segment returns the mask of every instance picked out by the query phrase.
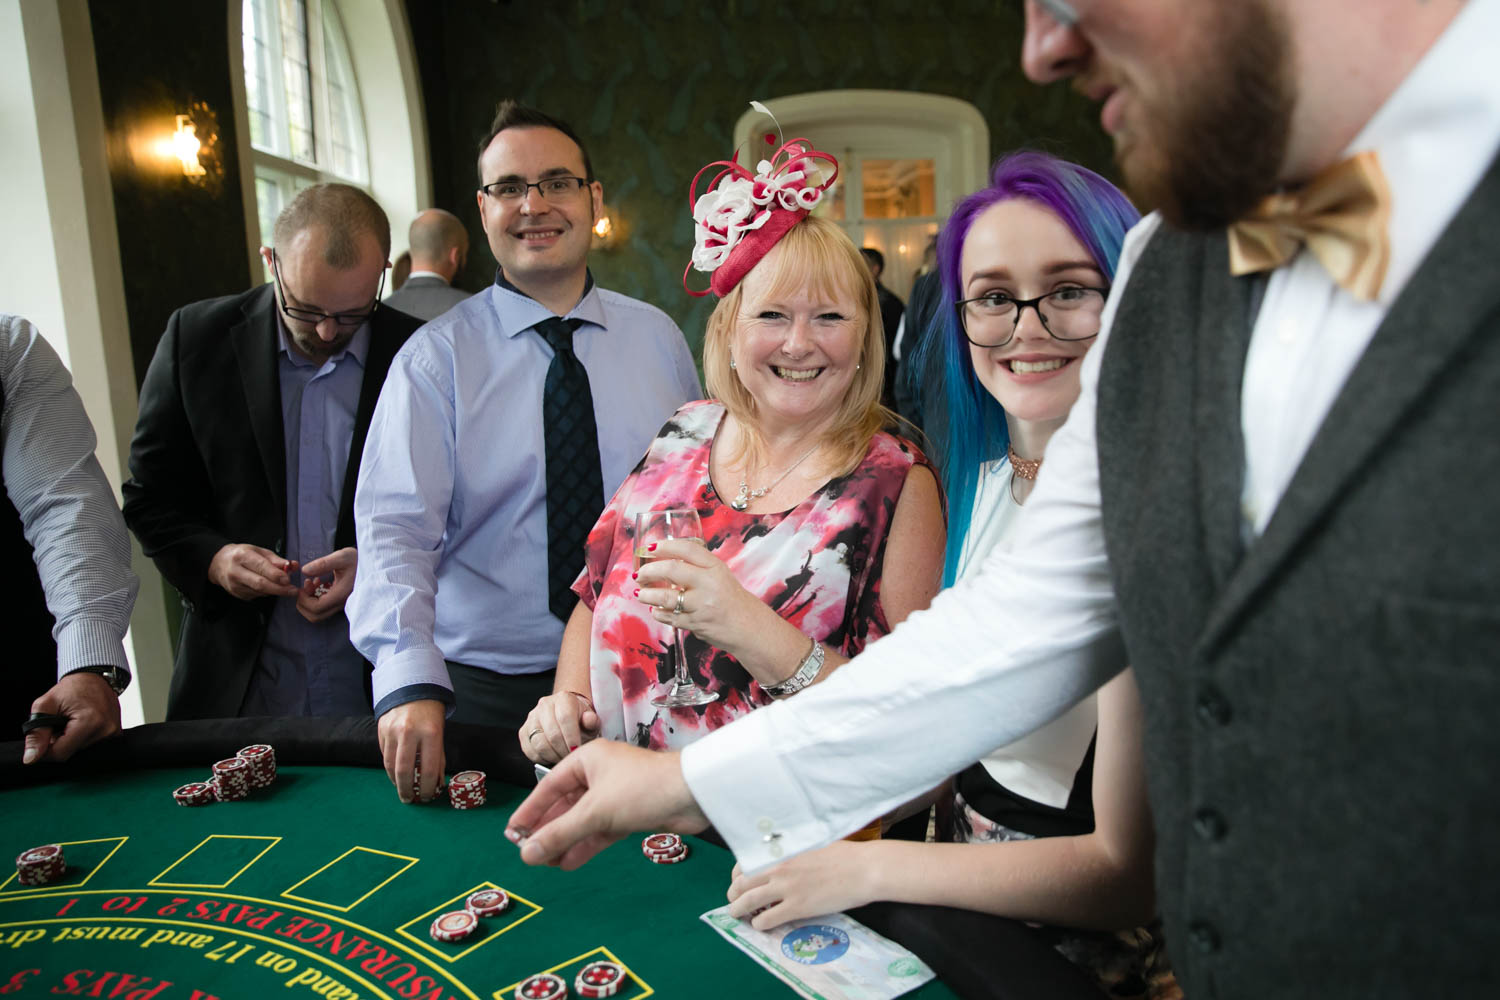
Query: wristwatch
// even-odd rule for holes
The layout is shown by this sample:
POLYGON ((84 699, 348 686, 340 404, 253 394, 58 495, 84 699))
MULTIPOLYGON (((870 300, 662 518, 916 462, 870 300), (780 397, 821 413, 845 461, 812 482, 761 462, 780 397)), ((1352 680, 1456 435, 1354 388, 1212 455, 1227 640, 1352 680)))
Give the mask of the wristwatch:
POLYGON ((764 687, 765 691, 773 697, 782 698, 798 692, 812 683, 822 671, 825 659, 825 649, 815 638, 810 651, 792 675, 780 683, 764 687))
POLYGON ((124 692, 130 683, 131 677, 129 672, 112 665, 78 667, 68 673, 86 672, 97 674, 103 677, 117 696, 124 692))

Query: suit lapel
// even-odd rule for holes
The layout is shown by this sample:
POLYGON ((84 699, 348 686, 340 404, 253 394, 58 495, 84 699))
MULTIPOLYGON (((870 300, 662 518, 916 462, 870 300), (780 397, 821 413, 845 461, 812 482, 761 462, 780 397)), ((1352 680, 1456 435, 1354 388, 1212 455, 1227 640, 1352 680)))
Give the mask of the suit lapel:
POLYGON ((272 286, 266 285, 262 294, 246 307, 244 321, 232 328, 230 334, 240 373, 251 427, 272 497, 277 498, 277 522, 283 535, 285 527, 285 446, 278 371, 276 362, 278 339, 272 286))
POLYGON ((1222 261, 1227 259, 1227 238, 1221 235, 1205 240, 1199 314, 1203 329, 1214 331, 1212 336, 1200 341, 1194 407, 1195 430, 1193 436, 1205 550, 1210 574, 1216 588, 1222 587, 1241 556, 1239 507, 1243 476, 1243 438, 1240 425, 1241 375, 1249 342, 1251 298, 1256 278, 1232 278, 1222 271, 1222 261))
POLYGON ((1315 436, 1260 540, 1251 546, 1208 619, 1200 643, 1205 649, 1219 640, 1304 539, 1336 503, 1352 478, 1375 459, 1377 450, 1419 402, 1442 392, 1440 380, 1478 330, 1480 321, 1500 308, 1500 284, 1487 279, 1500 255, 1500 159, 1496 160, 1394 303, 1315 436))

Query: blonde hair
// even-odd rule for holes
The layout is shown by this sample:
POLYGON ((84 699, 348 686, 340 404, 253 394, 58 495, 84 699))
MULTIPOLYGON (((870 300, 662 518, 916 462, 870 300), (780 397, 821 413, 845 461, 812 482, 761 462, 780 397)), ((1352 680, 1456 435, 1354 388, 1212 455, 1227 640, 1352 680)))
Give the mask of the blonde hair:
MULTIPOLYGON (((833 477, 845 476, 860 464, 875 434, 898 419, 880 403, 884 380, 885 350, 876 285, 861 253, 839 226, 822 218, 809 216, 793 227, 777 244, 782 250, 775 258, 767 293, 773 297, 809 285, 817 295, 850 294, 856 305, 856 337, 860 346, 852 381, 830 427, 818 442, 831 450, 829 466, 833 477)), ((743 280, 716 305, 706 327, 703 355, 705 382, 709 395, 721 402, 745 432, 738 453, 727 457, 754 465, 764 463, 766 446, 759 432, 756 402, 730 366, 730 347, 743 297, 743 280)))

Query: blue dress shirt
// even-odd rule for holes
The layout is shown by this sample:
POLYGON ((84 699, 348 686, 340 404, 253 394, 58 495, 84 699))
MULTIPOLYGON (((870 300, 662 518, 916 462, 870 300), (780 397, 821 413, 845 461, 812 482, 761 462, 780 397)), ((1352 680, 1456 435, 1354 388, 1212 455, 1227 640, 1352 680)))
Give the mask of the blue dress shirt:
MULTIPOLYGON (((355 503, 356 533, 361 562, 348 609, 352 641, 373 665, 375 715, 415 698, 439 698, 453 704, 445 659, 507 674, 534 673, 555 668, 564 624, 548 611, 542 390, 552 350, 532 327, 554 313, 507 284, 497 283, 422 327, 395 357, 374 414, 361 464, 355 503)), ((567 317, 584 321, 574 336, 574 350, 590 375, 605 496, 611 496, 645 452, 657 431, 682 403, 702 397, 696 369, 680 329, 659 308, 592 285, 592 281, 567 317)))
MULTIPOLYGON (((360 328, 345 349, 319 365, 289 348, 286 329, 278 315, 278 371, 284 435, 286 479, 286 556, 303 564, 333 552, 339 509, 371 333, 368 322, 360 328)), ((364 687, 364 660, 350 642, 343 615, 336 614, 319 623, 308 622, 296 609, 296 597, 277 597, 257 666, 251 678, 242 715, 364 715, 370 710, 364 687)))

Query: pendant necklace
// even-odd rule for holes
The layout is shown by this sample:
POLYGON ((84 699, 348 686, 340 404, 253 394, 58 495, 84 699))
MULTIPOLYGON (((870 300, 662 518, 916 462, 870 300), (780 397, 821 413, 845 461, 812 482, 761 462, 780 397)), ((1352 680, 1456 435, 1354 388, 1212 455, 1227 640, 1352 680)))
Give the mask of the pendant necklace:
POLYGON ((793 463, 773 482, 767 486, 754 490, 750 489, 746 476, 742 476, 739 483, 737 495, 729 502, 731 507, 736 511, 743 512, 747 510, 751 502, 766 495, 777 487, 794 470, 817 450, 820 445, 816 445, 793 463))

